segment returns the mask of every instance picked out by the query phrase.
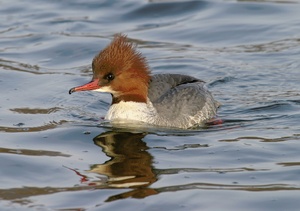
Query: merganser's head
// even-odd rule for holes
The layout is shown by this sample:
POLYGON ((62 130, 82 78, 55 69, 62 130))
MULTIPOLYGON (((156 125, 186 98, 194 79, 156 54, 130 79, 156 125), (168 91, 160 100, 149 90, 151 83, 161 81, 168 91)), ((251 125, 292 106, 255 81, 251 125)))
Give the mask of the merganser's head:
POLYGON ((126 35, 119 34, 114 37, 113 41, 94 58, 92 63, 93 75, 92 81, 84 85, 73 88, 69 90, 70 94, 74 92, 91 90, 95 91, 112 93, 113 97, 113 103, 117 103, 123 101, 146 102, 148 93, 148 87, 150 79, 150 72, 145 58, 140 53, 136 51, 136 46, 128 41, 126 35))

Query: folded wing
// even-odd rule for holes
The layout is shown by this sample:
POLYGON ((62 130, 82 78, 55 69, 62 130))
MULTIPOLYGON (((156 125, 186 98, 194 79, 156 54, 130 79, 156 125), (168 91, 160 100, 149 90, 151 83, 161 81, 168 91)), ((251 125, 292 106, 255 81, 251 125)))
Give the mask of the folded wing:
POLYGON ((219 103, 213 99, 211 94, 204 85, 204 81, 198 79, 193 77, 184 75, 176 74, 160 74, 152 76, 149 88, 149 92, 148 96, 159 115, 166 119, 166 121, 174 121, 183 123, 186 122, 197 124, 212 118, 216 115, 216 111, 219 105, 219 103))

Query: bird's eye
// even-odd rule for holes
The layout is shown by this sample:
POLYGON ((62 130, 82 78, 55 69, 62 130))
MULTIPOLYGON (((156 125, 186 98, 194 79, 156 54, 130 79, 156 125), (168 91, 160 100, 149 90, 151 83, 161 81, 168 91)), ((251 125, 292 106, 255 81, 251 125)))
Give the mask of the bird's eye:
POLYGON ((96 63, 92 62, 92 70, 94 73, 95 69, 95 64, 96 63))
POLYGON ((114 75, 112 73, 108 73, 110 74, 107 74, 104 78, 109 81, 112 81, 114 79, 114 75))

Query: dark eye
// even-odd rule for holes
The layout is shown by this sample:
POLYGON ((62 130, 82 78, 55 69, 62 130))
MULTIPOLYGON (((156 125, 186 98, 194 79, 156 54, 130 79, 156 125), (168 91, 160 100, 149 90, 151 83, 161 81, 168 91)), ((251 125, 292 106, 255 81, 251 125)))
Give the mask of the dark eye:
POLYGON ((114 79, 114 75, 111 73, 108 74, 103 78, 109 81, 112 81, 114 79))
POLYGON ((93 60, 92 65, 92 70, 94 73, 95 69, 95 62, 93 60))

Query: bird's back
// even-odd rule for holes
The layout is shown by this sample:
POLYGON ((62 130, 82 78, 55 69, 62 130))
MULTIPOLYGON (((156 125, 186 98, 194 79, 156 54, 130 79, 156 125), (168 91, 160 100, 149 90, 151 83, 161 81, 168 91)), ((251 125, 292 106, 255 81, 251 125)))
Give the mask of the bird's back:
POLYGON ((216 101, 204 85, 204 82, 196 78, 190 76, 177 74, 158 74, 152 76, 149 88, 148 97, 157 111, 160 123, 166 126, 186 128, 201 124, 214 117, 220 104, 216 101))

